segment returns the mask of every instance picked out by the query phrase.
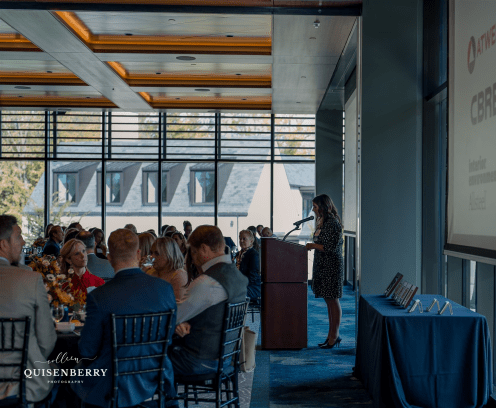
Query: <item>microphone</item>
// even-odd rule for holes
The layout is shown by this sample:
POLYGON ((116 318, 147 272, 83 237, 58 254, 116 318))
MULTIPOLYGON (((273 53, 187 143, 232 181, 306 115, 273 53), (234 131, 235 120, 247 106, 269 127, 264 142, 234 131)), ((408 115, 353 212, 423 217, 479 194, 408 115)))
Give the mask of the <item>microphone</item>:
POLYGON ((313 220, 314 218, 314 216, 309 216, 311 217, 308 217, 299 221, 296 222, 292 225, 298 226, 303 223, 309 221, 313 220))

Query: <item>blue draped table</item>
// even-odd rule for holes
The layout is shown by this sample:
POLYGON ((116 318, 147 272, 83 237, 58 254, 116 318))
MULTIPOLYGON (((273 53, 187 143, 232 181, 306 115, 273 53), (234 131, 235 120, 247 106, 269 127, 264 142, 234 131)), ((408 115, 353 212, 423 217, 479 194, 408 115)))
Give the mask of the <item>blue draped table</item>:
POLYGON ((488 325, 485 317, 451 301, 453 312, 451 316, 448 307, 442 315, 437 315, 437 305, 429 312, 425 311, 435 297, 442 306, 447 299, 438 295, 420 295, 414 297, 420 299, 425 312, 421 315, 417 309, 412 313, 395 305, 392 300, 380 295, 365 295, 360 297, 359 310, 355 374, 362 382, 371 395, 375 407, 433 408, 482 407, 488 402, 492 387, 491 345, 488 325))

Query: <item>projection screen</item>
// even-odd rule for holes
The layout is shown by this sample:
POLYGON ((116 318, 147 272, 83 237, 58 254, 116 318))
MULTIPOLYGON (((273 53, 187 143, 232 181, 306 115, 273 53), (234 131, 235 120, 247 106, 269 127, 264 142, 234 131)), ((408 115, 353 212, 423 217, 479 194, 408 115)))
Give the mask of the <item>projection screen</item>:
POLYGON ((493 258, 496 258, 496 0, 450 0, 449 46, 450 52, 449 77, 449 120, 448 187, 446 249, 493 258))

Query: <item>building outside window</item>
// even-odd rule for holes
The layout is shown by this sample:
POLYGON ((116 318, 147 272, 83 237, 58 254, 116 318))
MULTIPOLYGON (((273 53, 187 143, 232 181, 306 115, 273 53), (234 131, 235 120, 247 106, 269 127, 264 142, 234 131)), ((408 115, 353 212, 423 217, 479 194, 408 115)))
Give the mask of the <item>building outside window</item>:
MULTIPOLYGON (((143 182, 143 204, 158 204, 158 190, 159 186, 158 179, 158 171, 145 171, 144 169, 143 174, 144 179, 143 182)), ((167 203, 167 197, 168 171, 162 171, 162 190, 161 195, 162 199, 162 203, 167 203)))
MULTIPOLYGON (((122 172, 110 172, 106 174, 106 189, 105 187, 106 195, 106 204, 122 204, 121 196, 122 188, 122 172)), ((100 175, 97 179, 97 197, 98 203, 100 206, 102 202, 101 195, 101 179, 100 175)))
POLYGON ((195 204, 213 204, 215 195, 215 175, 214 171, 194 171, 194 190, 193 195, 195 204))
POLYGON ((306 192, 302 192, 302 214, 303 218, 305 218, 309 217, 312 210, 313 205, 312 200, 315 194, 306 192))
POLYGON ((69 202, 76 203, 76 177, 77 173, 69 173, 65 174, 57 173, 55 175, 55 186, 57 194, 56 195, 59 203, 64 203, 69 202))

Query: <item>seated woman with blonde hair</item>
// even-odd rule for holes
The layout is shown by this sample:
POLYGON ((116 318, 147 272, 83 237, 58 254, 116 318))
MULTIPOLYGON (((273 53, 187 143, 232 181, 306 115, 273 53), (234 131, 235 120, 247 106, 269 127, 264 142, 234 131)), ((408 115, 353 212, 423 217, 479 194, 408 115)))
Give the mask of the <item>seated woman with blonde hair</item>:
POLYGON ((61 263, 61 272, 71 279, 72 287, 72 291, 82 291, 86 293, 88 287, 97 287, 105 284, 104 280, 92 274, 87 268, 88 257, 87 259, 86 247, 81 240, 73 238, 66 242, 60 251, 61 263))
POLYGON ((184 258, 177 243, 171 237, 160 237, 153 243, 151 250, 151 254, 154 259, 153 262, 153 268, 146 272, 148 274, 160 278, 168 282, 172 285, 177 302, 181 301, 185 294, 188 281, 188 277, 184 267, 184 258))

